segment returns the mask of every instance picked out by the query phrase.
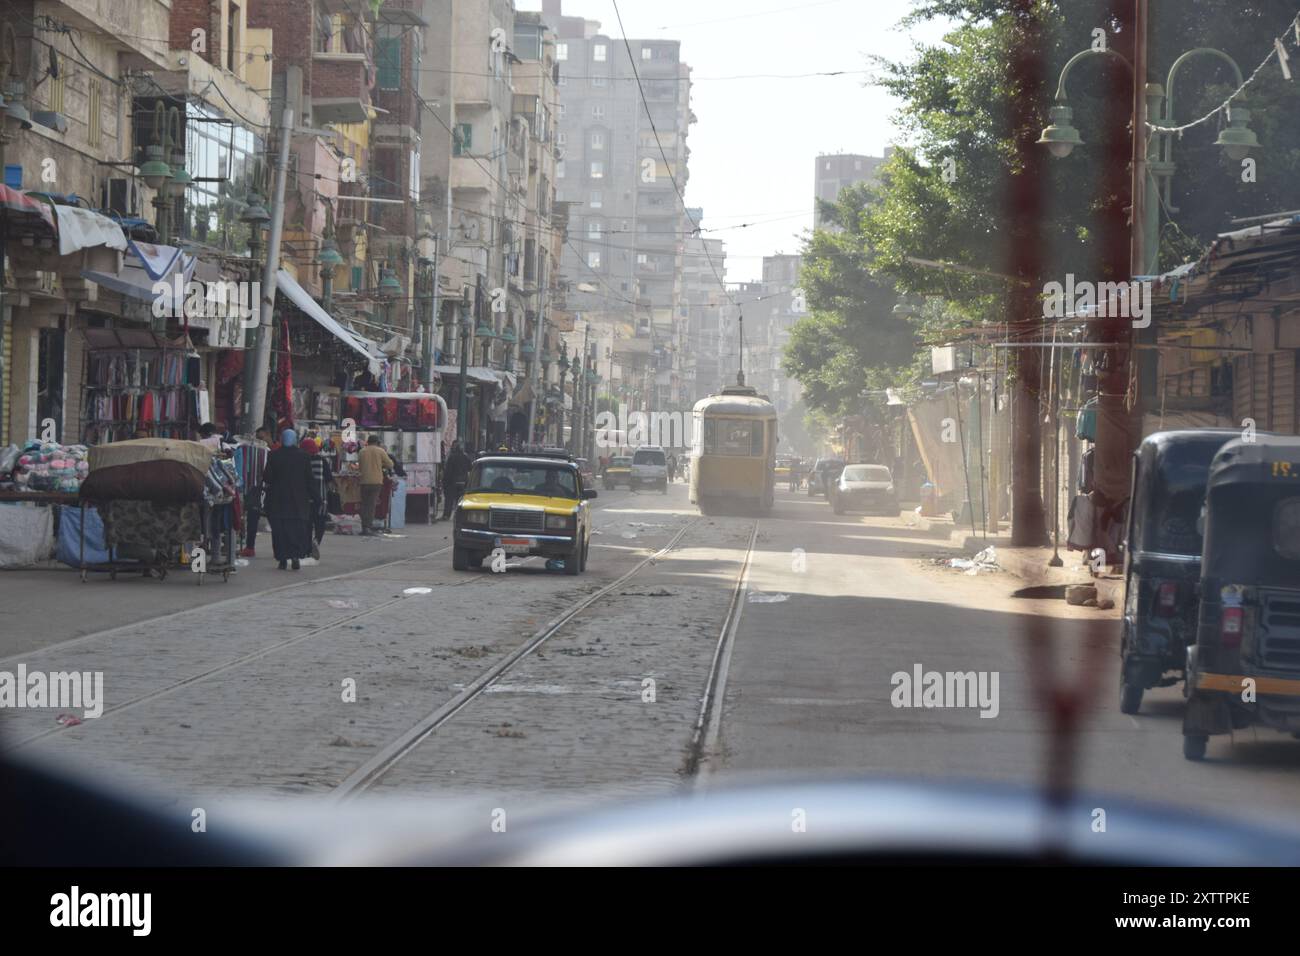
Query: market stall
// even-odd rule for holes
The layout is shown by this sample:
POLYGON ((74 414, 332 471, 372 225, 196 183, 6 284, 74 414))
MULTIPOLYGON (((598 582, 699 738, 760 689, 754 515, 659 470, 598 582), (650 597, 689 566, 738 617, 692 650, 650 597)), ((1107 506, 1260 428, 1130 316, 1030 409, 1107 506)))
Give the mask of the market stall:
POLYGON ((30 567, 47 561, 54 552, 63 507, 78 504, 78 488, 88 471, 87 447, 34 440, 20 446, 12 445, 0 450, 0 568, 30 567))
POLYGON ((356 432, 355 448, 340 455, 335 472, 340 495, 346 513, 355 514, 359 508, 360 495, 358 451, 366 433, 378 434, 384 447, 392 458, 403 465, 406 480, 387 482, 376 516, 391 526, 401 527, 408 512, 430 524, 436 511, 438 466, 443 459, 442 432, 447 420, 447 405, 440 395, 421 392, 368 392, 351 391, 343 393, 340 425, 345 436, 356 432), (402 515, 397 524, 392 524, 395 515, 402 515))

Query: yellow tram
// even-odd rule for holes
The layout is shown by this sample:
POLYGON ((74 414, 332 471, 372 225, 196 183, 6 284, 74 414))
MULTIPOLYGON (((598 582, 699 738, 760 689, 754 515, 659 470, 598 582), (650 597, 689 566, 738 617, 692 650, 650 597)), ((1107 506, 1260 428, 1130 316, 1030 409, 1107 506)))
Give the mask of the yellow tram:
POLYGON ((738 377, 740 384, 724 387, 721 393, 701 400, 694 405, 690 476, 690 502, 697 504, 703 514, 744 507, 766 512, 772 508, 775 491, 775 455, 777 444, 777 413, 773 404, 753 388, 743 384, 743 377, 738 377))

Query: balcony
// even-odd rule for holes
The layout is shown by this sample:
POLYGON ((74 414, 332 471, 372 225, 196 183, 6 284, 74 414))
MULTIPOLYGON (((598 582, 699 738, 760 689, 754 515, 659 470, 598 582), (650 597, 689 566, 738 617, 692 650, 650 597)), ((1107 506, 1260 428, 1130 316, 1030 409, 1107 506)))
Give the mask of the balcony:
POLYGON ((453 157, 451 183, 453 191, 478 191, 490 193, 497 191, 497 184, 488 170, 486 161, 469 156, 453 157))
POLYGON ((364 53, 318 53, 313 53, 311 86, 312 104, 312 122, 318 126, 327 123, 349 124, 366 122, 369 118, 370 88, 368 79, 370 58, 364 53))

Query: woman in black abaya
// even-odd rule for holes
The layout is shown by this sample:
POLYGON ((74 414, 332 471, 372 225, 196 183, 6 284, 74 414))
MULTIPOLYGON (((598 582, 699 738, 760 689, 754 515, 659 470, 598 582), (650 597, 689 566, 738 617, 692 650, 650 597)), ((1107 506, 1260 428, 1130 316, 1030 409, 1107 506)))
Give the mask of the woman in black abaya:
POLYGON ((298 445, 296 431, 286 428, 282 434, 281 447, 269 454, 264 474, 266 507, 271 525, 273 550, 279 569, 285 570, 290 562, 294 571, 299 570, 301 559, 310 556, 312 541, 312 517, 316 509, 310 457, 298 445))

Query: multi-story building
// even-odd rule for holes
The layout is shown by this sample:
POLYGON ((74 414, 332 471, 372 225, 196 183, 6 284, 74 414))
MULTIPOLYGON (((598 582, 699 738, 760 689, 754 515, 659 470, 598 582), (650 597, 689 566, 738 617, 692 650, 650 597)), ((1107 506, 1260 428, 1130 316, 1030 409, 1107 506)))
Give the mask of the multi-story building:
MULTIPOLYGON (((687 405, 715 393, 725 384, 723 371, 719 364, 719 342, 722 305, 726 298, 724 289, 713 274, 714 266, 725 276, 725 247, 722 240, 693 235, 686 238, 684 245, 681 307, 685 321, 682 326, 681 343, 683 384, 687 394, 687 405)), ((703 210, 692 210, 693 219, 698 225, 703 223, 703 210)))
MULTIPOLYGON (((891 156, 892 148, 886 148, 883 156, 879 157, 846 153, 818 155, 815 160, 815 176, 814 195, 817 200, 834 203, 843 189, 862 182, 875 180, 879 167, 891 156)), ((822 228, 823 224, 818 204, 814 202, 814 228, 822 228)))
POLYGON ((680 43, 665 39, 624 41, 603 32, 599 22, 562 14, 560 0, 545 0, 543 16, 556 31, 561 103, 559 134, 563 158, 557 173, 560 199, 572 203, 570 234, 561 268, 569 281, 568 307, 590 327, 597 357, 625 387, 637 387, 642 400, 660 409, 682 404, 690 400, 682 375, 682 275, 685 238, 692 230, 679 197, 687 185, 687 134, 694 117, 690 110, 690 70, 680 59, 680 43))
POLYGON ((764 296, 759 313, 762 320, 755 332, 762 340, 756 343, 754 367, 757 378, 754 384, 768 395, 776 405, 780 414, 784 414, 797 402, 801 392, 797 381, 784 375, 781 364, 792 326, 807 310, 798 286, 801 261, 800 255, 778 255, 764 257, 762 265, 764 296))

